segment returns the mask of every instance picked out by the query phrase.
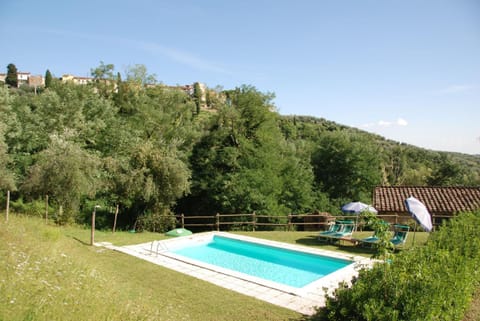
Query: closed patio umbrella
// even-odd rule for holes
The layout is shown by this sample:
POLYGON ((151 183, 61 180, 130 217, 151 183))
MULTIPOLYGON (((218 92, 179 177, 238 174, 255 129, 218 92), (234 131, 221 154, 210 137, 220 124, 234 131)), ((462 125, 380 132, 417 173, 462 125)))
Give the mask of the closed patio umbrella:
POLYGON ((412 195, 404 201, 408 210, 417 223, 421 225, 424 230, 429 232, 433 229, 432 223, 431 216, 426 207, 423 203, 414 197, 412 195))
MULTIPOLYGON (((431 216, 426 207, 423 203, 411 195, 410 197, 405 200, 405 204, 409 212, 410 212, 416 223, 420 224, 424 230, 428 232, 432 231, 433 226, 432 223, 431 216)), ((416 227, 414 230, 413 243, 415 243, 415 239, 416 227)))

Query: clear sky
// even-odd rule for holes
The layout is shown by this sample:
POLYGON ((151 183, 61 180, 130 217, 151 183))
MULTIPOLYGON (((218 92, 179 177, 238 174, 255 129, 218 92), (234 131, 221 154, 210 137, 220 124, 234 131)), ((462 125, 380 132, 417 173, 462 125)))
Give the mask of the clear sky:
POLYGON ((244 0, 240 1, 218 0, 195 1, 127 0, 0 0, 0 65, 15 64, 18 70, 44 75, 47 68, 57 77, 67 73, 82 76, 90 76, 90 71, 102 62, 115 65, 116 71, 123 72, 129 65, 144 64, 150 74, 155 74, 158 81, 170 85, 202 82, 213 88, 219 85, 228 90, 244 84, 252 85, 262 92, 276 93, 275 103, 280 113, 316 116, 376 133, 391 139, 430 149, 480 154, 480 0, 244 0))

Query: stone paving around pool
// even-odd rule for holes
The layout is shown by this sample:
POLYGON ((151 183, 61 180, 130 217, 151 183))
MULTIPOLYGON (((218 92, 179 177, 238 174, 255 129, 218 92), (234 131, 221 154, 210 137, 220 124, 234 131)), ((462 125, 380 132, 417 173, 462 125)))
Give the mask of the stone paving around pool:
MULTIPOLYGON (((278 289, 223 273, 194 264, 176 259, 162 254, 168 247, 173 242, 180 239, 195 238, 200 234, 204 235, 208 233, 201 233, 178 238, 127 246, 115 246, 107 242, 95 243, 96 246, 102 246, 106 248, 128 254, 150 262, 191 276, 214 284, 221 287, 268 302, 283 307, 293 310, 306 315, 312 315, 315 311, 315 307, 323 307, 325 303, 324 293, 326 287, 331 294, 341 281, 349 282, 353 276, 358 274, 358 269, 361 267, 371 266, 373 262, 369 259, 364 257, 339 255, 338 253, 277 242, 272 241, 262 240, 262 243, 267 243, 274 246, 280 246, 291 249, 305 251, 322 255, 328 255, 343 258, 353 259, 356 263, 348 267, 341 270, 341 273, 335 272, 322 278, 320 282, 314 282, 313 286, 307 286, 300 294, 282 290, 281 287, 278 289)), ((221 235, 226 233, 211 232, 207 232, 221 235)), ((245 237, 250 240, 253 238, 245 237)), ((239 238, 238 234, 235 237, 239 238)))

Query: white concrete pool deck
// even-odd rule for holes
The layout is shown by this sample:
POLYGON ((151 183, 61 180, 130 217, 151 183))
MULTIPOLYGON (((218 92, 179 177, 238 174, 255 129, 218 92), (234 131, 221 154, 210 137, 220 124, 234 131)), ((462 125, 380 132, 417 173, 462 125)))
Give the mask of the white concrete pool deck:
POLYGON ((371 266, 372 261, 366 257, 344 255, 334 252, 277 242, 220 232, 206 232, 181 237, 127 246, 115 246, 107 242, 95 243, 96 246, 100 246, 134 256, 150 262, 194 277, 214 284, 221 287, 280 306, 293 310, 306 315, 312 315, 317 307, 323 307, 325 303, 325 287, 331 294, 340 282, 348 282, 356 275, 361 267, 371 266), (254 279, 248 279, 220 269, 213 269, 183 260, 179 260, 168 254, 168 250, 179 243, 192 242, 199 238, 212 237, 212 235, 224 235, 250 241, 254 240, 269 245, 316 254, 331 256, 354 261, 355 263, 328 275, 294 293, 281 286, 275 286, 268 282, 258 282, 254 279))

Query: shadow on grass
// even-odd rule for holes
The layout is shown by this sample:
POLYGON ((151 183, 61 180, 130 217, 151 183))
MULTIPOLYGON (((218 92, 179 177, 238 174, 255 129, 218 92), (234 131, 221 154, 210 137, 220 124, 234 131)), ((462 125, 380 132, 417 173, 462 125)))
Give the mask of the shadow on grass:
POLYGON ((90 243, 88 242, 86 242, 76 237, 72 236, 72 240, 73 238, 76 242, 77 241, 83 245, 87 245, 90 246, 90 243))

